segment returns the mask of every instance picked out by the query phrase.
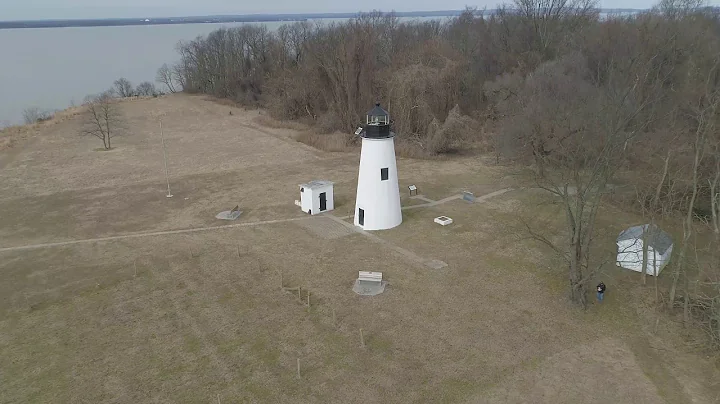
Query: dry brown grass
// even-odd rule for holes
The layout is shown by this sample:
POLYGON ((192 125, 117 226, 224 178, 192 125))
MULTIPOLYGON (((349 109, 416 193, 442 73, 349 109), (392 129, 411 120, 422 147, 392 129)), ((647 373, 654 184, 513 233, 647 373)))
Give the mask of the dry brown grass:
POLYGON ((308 145, 320 150, 328 152, 339 152, 352 150, 352 147, 348 143, 348 135, 343 133, 337 132, 326 134, 321 134, 308 131, 297 133, 295 139, 300 142, 308 145))
POLYGON ((235 108, 241 108, 245 109, 245 106, 238 102, 234 100, 227 98, 222 98, 206 95, 205 94, 204 99, 212 102, 219 105, 227 106, 235 108))
POLYGON ((409 158, 428 158, 433 157, 426 151, 416 142, 400 138, 396 138, 395 147, 396 153, 397 155, 409 158))
MULTIPOLYGON (((0 402, 63 402, 168 403, 225 402, 524 402, 580 403, 621 402, 654 403, 711 402, 716 372, 705 358, 672 343, 674 333, 650 336, 633 296, 640 295, 630 274, 620 273, 612 283, 606 304, 581 314, 564 300, 563 272, 552 255, 522 237, 515 217, 538 207, 534 194, 517 190, 480 205, 456 201, 435 207, 405 211, 403 226, 376 235, 423 257, 447 261, 450 267, 435 272, 357 234, 344 235, 328 227, 325 238, 308 226, 293 222, 181 235, 138 238, 0 253, 0 402), (350 291, 358 270, 381 270, 390 284, 385 295, 362 299, 350 291), (300 286, 312 293, 310 312, 292 294, 279 289, 280 270, 287 286, 300 286), (456 220, 446 229, 431 223, 441 213, 456 220), (302 380, 295 379, 296 359, 301 358, 302 380), (363 328, 367 347, 359 346, 359 328, 363 328), (331 324, 333 308, 339 323, 331 324)), ((47 128, 17 146, 0 175, 0 247, 149 231, 217 225, 214 215, 239 203, 244 213, 239 222, 306 217, 293 204, 299 183, 316 178, 336 181, 336 216, 352 213, 358 153, 320 153, 294 142, 290 130, 257 127, 256 112, 241 112, 194 97, 178 95, 158 100, 139 100, 122 104, 133 134, 117 139, 118 150, 98 154, 94 141, 76 136, 74 119, 47 128), (166 124, 174 198, 165 199, 161 152, 155 125, 161 116, 166 124)), ((471 158, 428 161, 399 158, 400 188, 415 182, 423 194, 437 200, 466 189, 481 195, 513 184, 504 167, 488 167, 471 158)), ((602 222, 610 235, 617 224, 611 211, 602 222)))
POLYGON ((10 126, 0 130, 0 151, 8 149, 12 147, 16 142, 22 138, 27 137, 28 133, 31 130, 25 126, 10 126))
POLYGON ((291 130, 293 133, 292 137, 297 141, 322 151, 329 152, 343 152, 352 150, 352 146, 348 144, 349 135, 338 132, 322 133, 318 129, 298 121, 282 120, 275 119, 264 113, 260 113, 254 120, 255 123, 266 128, 291 130))
POLYGON ((292 121, 284 120, 282 121, 274 119, 270 116, 266 114, 259 114, 254 120, 254 122, 260 125, 268 128, 279 129, 289 129, 294 130, 299 132, 303 132, 311 130, 311 127, 300 122, 296 121, 292 121))
POLYGON ((12 126, 0 129, 0 151, 11 148, 20 141, 34 135, 37 136, 41 130, 44 130, 51 126, 59 124, 69 119, 73 119, 84 112, 84 107, 80 106, 76 107, 71 107, 61 111, 54 112, 50 118, 30 125, 20 125, 12 126))

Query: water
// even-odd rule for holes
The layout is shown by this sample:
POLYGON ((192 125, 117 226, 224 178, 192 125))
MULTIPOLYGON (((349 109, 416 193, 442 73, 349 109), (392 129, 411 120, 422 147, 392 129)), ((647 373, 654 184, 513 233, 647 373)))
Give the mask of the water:
MULTIPOLYGON (((87 95, 101 92, 111 87, 114 80, 123 76, 135 84, 145 81, 154 82, 157 69, 164 63, 170 64, 180 59, 174 47, 181 40, 190 40, 224 26, 229 27, 242 25, 238 24, 198 24, 176 25, 33 29, 0 30, 0 51, 3 55, 0 70, 0 127, 22 122, 22 111, 29 107, 36 107, 50 110, 63 109, 74 103, 79 104, 87 95)), ((267 24, 272 28, 280 27, 280 22, 267 24)))
MULTIPOLYGON (((174 48, 179 40, 190 40, 222 27, 237 27, 244 23, 227 23, 223 24, 202 24, 137 26, 0 30, 0 127, 23 123, 23 110, 29 107, 35 107, 45 110, 63 109, 74 104, 80 104, 87 95, 98 93, 110 88, 114 80, 124 77, 136 85, 143 81, 154 82, 157 69, 165 63, 171 64, 180 59, 174 48)), ((273 31, 285 22, 264 22, 273 31)))

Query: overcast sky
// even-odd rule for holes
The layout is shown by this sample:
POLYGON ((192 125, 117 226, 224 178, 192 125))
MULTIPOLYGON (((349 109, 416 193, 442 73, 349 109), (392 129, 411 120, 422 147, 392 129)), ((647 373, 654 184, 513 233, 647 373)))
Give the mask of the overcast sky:
MULTIPOLYGON (((0 20, 44 19, 108 18, 179 16, 226 14, 279 13, 324 12, 349 12, 378 10, 389 11, 455 10, 462 9, 467 5, 482 8, 492 8, 503 0, 477 0, 473 3, 461 0, 367 0, 359 1, 307 0, 0 0, 0 20)), ((656 0, 601 0, 601 8, 649 8, 656 0)))

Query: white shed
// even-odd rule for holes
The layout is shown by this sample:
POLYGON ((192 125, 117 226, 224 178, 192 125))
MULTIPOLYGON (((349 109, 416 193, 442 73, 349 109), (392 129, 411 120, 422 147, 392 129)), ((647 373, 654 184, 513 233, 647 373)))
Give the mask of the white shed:
POLYGON ((312 215, 334 210, 334 196, 333 187, 334 183, 329 181, 320 181, 316 180, 300 185, 301 198, 300 201, 295 201, 295 204, 301 207, 302 211, 312 215))
POLYGON ((646 273, 650 275, 658 275, 669 261, 671 256, 673 245, 671 236, 656 226, 650 227, 649 223, 629 228, 622 232, 617 239, 617 265, 637 272, 641 272, 643 267, 643 240, 646 239, 648 243, 647 255, 647 263, 645 266, 646 273))

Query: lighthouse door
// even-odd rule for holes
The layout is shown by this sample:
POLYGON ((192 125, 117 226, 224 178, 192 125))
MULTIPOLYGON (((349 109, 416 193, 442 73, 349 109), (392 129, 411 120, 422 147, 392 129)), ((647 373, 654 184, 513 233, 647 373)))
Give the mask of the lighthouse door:
POLYGON ((327 209, 327 200, 326 193, 324 192, 319 194, 320 204, 320 211, 326 211, 327 209))
POLYGON ((364 226, 364 209, 360 208, 358 210, 358 222, 360 226, 364 226))

